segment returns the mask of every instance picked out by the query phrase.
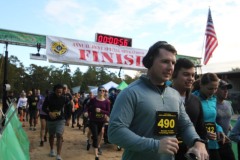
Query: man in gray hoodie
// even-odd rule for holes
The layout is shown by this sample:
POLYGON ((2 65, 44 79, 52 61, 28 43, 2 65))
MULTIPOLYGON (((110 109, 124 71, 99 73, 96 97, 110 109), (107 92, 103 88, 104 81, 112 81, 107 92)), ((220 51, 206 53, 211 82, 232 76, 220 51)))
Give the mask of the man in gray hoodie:
POLYGON ((196 132, 191 121, 186 113, 182 100, 178 92, 172 88, 165 85, 165 82, 171 78, 174 69, 174 65, 176 62, 176 54, 177 52, 173 46, 164 41, 159 41, 150 47, 146 55, 143 59, 143 64, 148 70, 147 75, 143 75, 137 80, 131 84, 119 94, 115 102, 110 118, 108 133, 108 137, 110 142, 118 145, 124 148, 124 152, 122 158, 124 160, 147 160, 145 159, 154 160, 174 160, 174 154, 176 154, 178 150, 178 141, 176 137, 177 131, 179 132, 185 144, 189 146, 188 153, 194 153, 197 159, 204 160, 208 159, 208 155, 206 150, 205 145, 196 132))

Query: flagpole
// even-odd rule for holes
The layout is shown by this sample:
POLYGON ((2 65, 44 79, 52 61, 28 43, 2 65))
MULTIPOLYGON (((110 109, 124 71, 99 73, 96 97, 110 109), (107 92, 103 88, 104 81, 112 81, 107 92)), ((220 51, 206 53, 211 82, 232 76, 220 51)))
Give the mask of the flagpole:
MULTIPOLYGON (((205 41, 205 34, 204 34, 202 48, 201 57, 203 57, 205 53, 204 54, 205 49, 204 51, 205 41)), ((201 58, 201 65, 203 65, 204 59, 205 58, 201 58)))
MULTIPOLYGON (((2 134, 7 126, 10 122, 12 118, 14 115, 15 113, 16 115, 17 108, 15 109, 14 110, 11 115, 8 119, 8 120, 5 124, 0 132, 0 134, 2 134)), ((5 118, 6 120, 6 117, 5 118)))

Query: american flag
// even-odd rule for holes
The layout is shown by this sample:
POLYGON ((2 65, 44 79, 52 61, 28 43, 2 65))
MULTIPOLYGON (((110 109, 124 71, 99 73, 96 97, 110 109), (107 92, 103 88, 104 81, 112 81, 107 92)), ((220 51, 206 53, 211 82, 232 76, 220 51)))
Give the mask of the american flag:
POLYGON ((205 36, 206 34, 205 50, 204 61, 204 65, 206 65, 211 57, 213 52, 218 45, 218 43, 216 35, 214 28, 213 22, 211 14, 211 12, 210 8, 209 8, 207 24, 206 29, 205 36))

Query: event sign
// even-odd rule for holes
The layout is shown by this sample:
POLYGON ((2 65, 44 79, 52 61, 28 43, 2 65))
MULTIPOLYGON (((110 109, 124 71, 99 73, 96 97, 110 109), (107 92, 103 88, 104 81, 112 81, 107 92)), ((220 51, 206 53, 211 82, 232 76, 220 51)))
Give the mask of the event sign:
MULTIPOLYGON (((46 48, 46 52, 49 62, 61 63, 83 65, 90 65, 103 67, 105 66, 111 68, 119 68, 135 70, 143 71, 146 70, 142 64, 142 60, 144 56, 147 52, 147 50, 128 47, 126 42, 129 38, 120 37, 112 36, 108 35, 108 39, 104 38, 103 34, 98 34, 103 37, 102 43, 79 40, 70 39, 52 36, 48 36, 42 35, 23 32, 0 29, 0 43, 6 43, 16 45, 34 47, 41 43, 41 48, 46 48), (104 43, 106 39, 108 42, 104 43), (107 44, 111 42, 113 44, 107 44), (118 46, 123 45, 124 46, 118 46)), ((196 65, 201 64, 201 58, 194 57, 181 55, 177 55, 177 58, 186 58, 191 60, 196 65)), ((128 45, 131 45, 130 41, 128 41, 128 45)), ((40 56, 36 58, 42 60, 40 56)), ((42 58, 46 61, 46 56, 42 58)), ((34 56, 33 59, 36 59, 34 56)))
POLYGON ((27 33, 23 32, 15 31, 0 29, 0 43, 4 43, 8 42, 8 44, 18 45, 25 46, 35 47, 37 43, 39 43, 41 44, 41 48, 45 48, 46 44, 46 36, 44 35, 40 35, 27 33))
MULTIPOLYGON (((142 71, 146 70, 142 63, 143 58, 147 52, 147 50, 139 49, 123 46, 94 42, 85 41, 72 39, 63 38, 54 36, 46 36, 46 54, 49 62, 64 63, 69 64, 88 65, 112 68, 118 68, 122 67, 124 69, 137 70, 142 71)), ((194 62, 195 65, 200 64, 200 58, 185 56, 181 55, 177 55, 177 58, 187 58, 194 62)))
POLYGON ((52 36, 46 36, 46 51, 47 57, 50 62, 64 63, 71 64, 89 65, 100 66, 105 66, 111 68, 119 68, 121 67, 125 69, 140 70, 146 70, 142 64, 142 60, 147 51, 147 50, 133 48, 115 45, 95 42, 91 42, 64 38, 52 36))

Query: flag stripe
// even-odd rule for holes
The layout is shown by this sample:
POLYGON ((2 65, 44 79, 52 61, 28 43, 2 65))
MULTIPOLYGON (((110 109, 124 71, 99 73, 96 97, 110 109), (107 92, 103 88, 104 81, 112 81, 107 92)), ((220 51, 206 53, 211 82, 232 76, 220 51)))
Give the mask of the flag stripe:
POLYGON ((204 65, 206 65, 211 57, 214 51, 218 45, 218 43, 216 35, 214 28, 214 27, 211 14, 211 10, 209 8, 207 23, 205 35, 206 35, 205 51, 204 60, 204 65))

